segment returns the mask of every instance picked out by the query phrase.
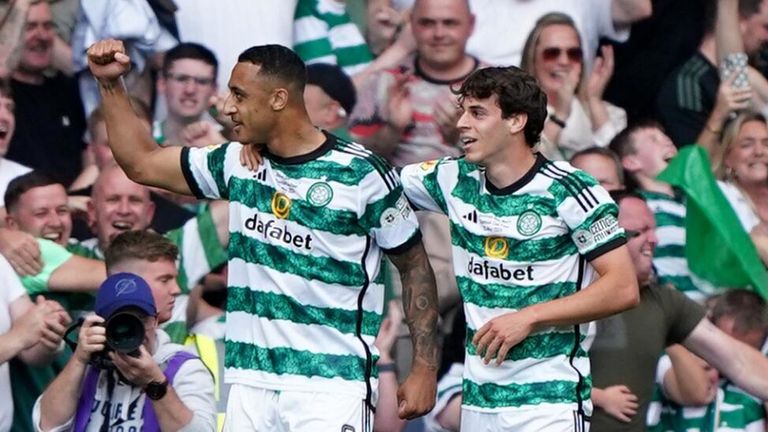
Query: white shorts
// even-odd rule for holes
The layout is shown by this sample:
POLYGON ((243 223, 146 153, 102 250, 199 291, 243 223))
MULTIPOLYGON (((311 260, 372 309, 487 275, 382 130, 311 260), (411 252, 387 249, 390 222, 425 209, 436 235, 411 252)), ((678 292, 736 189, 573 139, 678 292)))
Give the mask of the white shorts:
POLYGON ((365 400, 357 397, 330 393, 322 393, 270 390, 238 384, 233 384, 230 389, 224 426, 224 432, 252 431, 257 432, 315 432, 319 431, 340 432, 373 432, 373 414, 367 406, 365 400))
POLYGON ((461 418, 461 430, 475 432, 500 432, 504 431, 527 432, 538 432, 542 431, 553 432, 588 432, 590 423, 588 419, 571 408, 563 409, 553 409, 551 406, 526 410, 516 410, 512 412, 482 412, 462 409, 461 418))

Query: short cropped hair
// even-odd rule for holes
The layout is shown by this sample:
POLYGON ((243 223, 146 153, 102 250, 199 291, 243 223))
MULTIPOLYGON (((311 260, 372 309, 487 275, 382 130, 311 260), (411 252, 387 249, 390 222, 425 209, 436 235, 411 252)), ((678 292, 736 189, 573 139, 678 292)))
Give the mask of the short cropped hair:
POLYGON ((8 212, 15 210, 19 202, 22 195, 32 189, 43 187, 60 183, 38 171, 32 171, 30 172, 15 178, 9 183, 4 196, 4 200, 5 206, 8 212))
POLYGON ((206 47, 200 44, 189 42, 182 42, 177 45, 166 52, 163 60, 162 71, 163 75, 167 75, 171 67, 176 60, 187 59, 198 60, 213 67, 213 72, 214 80, 218 72, 218 62, 214 53, 206 47))
POLYGON ((142 260, 152 262, 163 260, 175 262, 178 257, 178 247, 168 239, 161 235, 149 230, 138 230, 123 233, 114 238, 110 245, 105 252, 105 262, 108 273, 115 266, 129 260, 142 260))
POLYGON ((617 177, 622 185, 624 183, 624 170, 620 159, 616 153, 609 149, 603 147, 593 146, 577 152, 570 159, 571 163, 580 157, 584 156, 595 155, 606 157, 614 163, 617 171, 617 177))
POLYGON ((494 95, 497 95, 497 103, 501 110, 503 118, 507 119, 516 114, 527 114, 527 121, 523 131, 527 145, 533 147, 539 142, 547 114, 547 99, 545 94, 531 75, 514 66, 506 67, 490 67, 477 70, 467 77, 458 90, 453 90, 454 94, 458 95, 460 104, 466 96, 484 100, 494 95))
POLYGON ((731 289, 718 296, 714 303, 711 313, 711 321, 716 324, 719 319, 726 317, 734 318, 734 331, 741 333, 757 330, 765 332, 768 331, 768 315, 766 307, 766 301, 760 296, 754 292, 743 289, 731 289))
POLYGON ((302 59, 293 51, 285 46, 274 44, 270 44, 251 47, 242 52, 238 58, 238 62, 246 62, 261 66, 258 73, 267 77, 275 78, 282 81, 286 84, 293 87, 295 91, 303 92, 307 81, 307 74, 306 67, 302 59))

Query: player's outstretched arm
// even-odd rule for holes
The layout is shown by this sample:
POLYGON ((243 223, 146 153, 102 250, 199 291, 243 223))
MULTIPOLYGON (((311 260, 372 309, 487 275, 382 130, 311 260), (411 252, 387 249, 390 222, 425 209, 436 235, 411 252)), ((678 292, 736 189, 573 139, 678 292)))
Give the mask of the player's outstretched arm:
POLYGON ((102 40, 92 45, 87 51, 89 68, 99 85, 110 146, 117 162, 131 179, 142 184, 158 187, 188 195, 192 194, 184 177, 181 167, 181 147, 161 147, 153 140, 150 132, 132 108, 122 78, 130 69, 130 61, 122 42, 118 40, 102 40))
POLYGON ((413 347, 413 363, 411 372, 398 391, 399 410, 398 415, 402 418, 412 419, 426 414, 433 408, 436 398, 436 376, 439 365, 439 353, 437 333, 438 308, 435 278, 422 243, 419 242, 407 251, 397 255, 388 255, 398 269, 402 279, 404 315, 410 330, 413 347))

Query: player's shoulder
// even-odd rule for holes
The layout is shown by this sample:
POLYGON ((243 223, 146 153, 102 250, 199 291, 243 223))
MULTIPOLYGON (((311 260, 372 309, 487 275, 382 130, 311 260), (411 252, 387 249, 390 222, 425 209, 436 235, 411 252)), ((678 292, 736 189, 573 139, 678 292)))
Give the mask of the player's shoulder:
POLYGON ((352 171, 361 179, 373 173, 381 177, 385 184, 390 188, 396 187, 399 182, 395 171, 391 165, 387 160, 358 143, 335 136, 333 136, 335 142, 333 146, 333 150, 329 156, 334 161, 344 166, 346 170, 352 171))

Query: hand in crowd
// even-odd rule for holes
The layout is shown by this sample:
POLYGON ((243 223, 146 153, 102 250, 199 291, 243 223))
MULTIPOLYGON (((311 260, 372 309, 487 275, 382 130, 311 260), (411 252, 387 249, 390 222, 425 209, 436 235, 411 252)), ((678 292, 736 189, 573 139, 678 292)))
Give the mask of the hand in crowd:
POLYGON ((209 102, 209 113, 213 119, 223 127, 226 135, 227 135, 226 131, 232 131, 234 124, 229 116, 225 114, 224 106, 229 95, 229 91, 224 91, 210 97, 209 102))
POLYGON ((41 272, 43 268, 43 264, 38 243, 34 237, 27 233, 17 230, 2 229, 0 232, 0 252, 8 261, 19 276, 24 276, 35 275, 41 272))
POLYGON ((722 123, 727 119, 731 112, 747 109, 750 107, 753 94, 751 87, 734 87, 733 84, 738 75, 734 73, 720 83, 718 89, 716 102, 712 112, 722 123))
POLYGON ((388 312, 382 323, 374 343, 380 353, 380 361, 389 362, 391 359, 392 348, 396 341, 402 327, 403 314, 400 303, 396 300, 391 300, 388 304, 388 312))
POLYGON ((525 310, 505 314, 497 317, 489 321, 478 330, 473 338, 472 342, 476 347, 477 355, 482 356, 485 363, 489 364, 492 359, 496 358, 496 364, 499 365, 504 361, 509 350, 526 338, 533 331, 533 326, 525 310))
POLYGON ((241 149, 239 157, 241 166, 245 167, 250 171, 257 171, 259 166, 262 164, 262 157, 260 153, 261 149, 260 145, 253 144, 249 145, 244 145, 241 149))
POLYGON ((116 367, 123 376, 130 382, 139 387, 143 387, 153 381, 162 382, 165 378, 164 374, 147 349, 143 345, 139 347, 139 357, 134 357, 124 353, 111 352, 110 357, 116 367))
POLYGON ((188 124, 182 131, 181 134, 184 146, 199 147, 205 147, 211 145, 215 145, 223 143, 227 141, 226 139, 211 122, 203 120, 188 124))
POLYGON ((445 94, 436 100, 434 106, 434 116, 445 142, 451 145, 457 145, 459 137, 458 127, 456 127, 460 114, 456 99, 453 95, 445 94))
POLYGON ((107 82, 114 81, 128 73, 131 65, 129 56, 126 54, 126 50, 122 41, 112 39, 108 39, 97 42, 87 49, 88 63, 92 75, 100 82, 107 82))
POLYGON ((368 9, 368 41, 373 51, 379 53, 385 49, 394 41, 398 28, 403 22, 403 18, 399 12, 391 6, 388 1, 379 1, 379 3, 368 9))
POLYGON ((90 361, 92 354, 103 351, 106 343, 106 330, 103 324, 105 320, 94 313, 86 317, 80 329, 77 347, 74 353, 75 358, 84 365, 90 361))
POLYGON ((42 296, 38 296, 35 303, 31 305, 25 313, 15 320, 11 331, 17 332, 23 342, 25 349, 33 346, 39 342, 43 344, 48 350, 55 351, 61 343, 63 335, 66 330, 66 326, 70 321, 69 317, 60 304, 54 301, 48 301, 42 296))
POLYGON ((617 385, 608 387, 602 390, 602 394, 600 398, 600 407, 613 417, 625 423, 629 423, 633 416, 637 414, 638 404, 638 397, 632 393, 629 388, 623 385, 617 385))
POLYGON ((605 89, 614 71, 614 51, 612 45, 604 45, 600 47, 601 56, 596 57, 593 67, 587 82, 587 96, 593 99, 602 100, 605 89))
POLYGON ((576 68, 569 69, 571 70, 559 72, 562 78, 562 83, 556 92, 556 100, 552 101, 552 106, 556 115, 562 119, 567 119, 570 115, 572 101, 576 96, 576 91, 579 83, 580 77, 576 68))
POLYGON ((392 127, 399 131, 403 131, 407 127, 413 123, 413 106, 409 97, 409 88, 408 83, 412 78, 412 73, 407 72, 395 76, 395 80, 389 89, 389 98, 387 106, 387 112, 386 119, 392 127))

